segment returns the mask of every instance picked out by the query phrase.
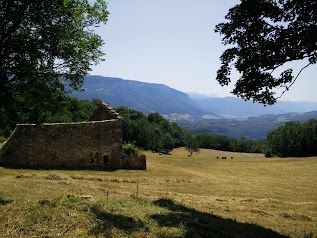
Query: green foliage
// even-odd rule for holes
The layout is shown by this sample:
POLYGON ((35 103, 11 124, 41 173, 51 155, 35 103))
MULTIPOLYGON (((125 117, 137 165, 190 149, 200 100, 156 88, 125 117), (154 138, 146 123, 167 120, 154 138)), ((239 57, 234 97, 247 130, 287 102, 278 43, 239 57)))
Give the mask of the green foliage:
POLYGON ((206 134, 201 134, 191 135, 184 129, 180 127, 175 123, 171 123, 158 113, 151 113, 147 116, 136 110, 128 108, 124 106, 121 106, 114 109, 123 117, 123 136, 125 142, 134 142, 136 146, 148 150, 152 150, 158 152, 169 153, 174 148, 185 146, 190 155, 194 152, 198 152, 200 148, 212 149, 228 151, 253 152, 262 153, 263 141, 257 141, 246 139, 244 136, 239 139, 232 138, 222 135, 214 134, 210 135, 206 134))
POLYGON ((212 135, 206 134, 198 134, 194 137, 197 139, 199 148, 213 149, 225 151, 239 152, 254 153, 261 153, 262 151, 262 146, 264 142, 262 141, 258 141, 247 139, 244 137, 239 138, 241 139, 231 138, 223 135, 213 134, 212 135))
POLYGON ((268 158, 270 158, 274 156, 271 150, 267 150, 265 153, 265 157, 268 158))
POLYGON ((46 116, 44 119, 45 122, 61 122, 59 123, 66 122, 79 122, 88 120, 88 119, 92 114, 96 107, 94 103, 86 100, 79 100, 76 98, 66 98, 65 100, 61 102, 61 106, 58 111, 54 113, 50 112, 46 112, 46 116))
POLYGON ((220 33, 223 37, 222 41, 224 45, 230 45, 220 57, 222 64, 220 68, 217 72, 217 80, 222 86, 227 85, 232 81, 230 75, 233 67, 242 74, 235 85, 232 93, 247 100, 252 99, 261 103, 268 104, 274 104, 277 98, 272 88, 280 88, 284 89, 282 94, 292 86, 303 69, 317 62, 316 57, 317 50, 316 45, 317 34, 315 28, 317 21, 317 2, 313 0, 300 1, 296 0, 282 0, 278 1, 256 0, 245 0, 231 8, 225 18, 227 22, 221 23, 216 26, 215 31, 220 33), (294 78, 292 69, 281 68, 286 62, 302 60, 306 59, 308 63, 294 78), (283 70, 278 76, 272 75, 275 70, 283 70))
POLYGON ((199 146, 198 141, 195 135, 188 135, 186 139, 186 141, 185 145, 186 149, 189 153, 189 157, 190 155, 191 157, 194 152, 198 152, 199 150, 199 146))
POLYGON ((123 119, 123 138, 125 142, 135 142, 135 145, 143 149, 166 153, 170 152, 173 148, 178 147, 184 146, 185 141, 185 137, 187 133, 186 130, 180 127, 175 123, 171 123, 158 113, 151 113, 147 116, 141 112, 133 109, 130 109, 124 106, 121 106, 114 109, 120 114, 123 119))
POLYGON ((11 130, 9 126, 10 125, 3 124, 1 125, 0 126, 0 136, 3 136, 5 138, 9 137, 11 134, 11 130))
POLYGON ((214 149, 227 151, 248 152, 262 153, 264 141, 255 141, 242 137, 239 139, 231 138, 223 135, 213 134, 214 135, 203 134, 189 135, 188 132, 180 127, 175 123, 170 123, 163 117, 157 113, 150 113, 147 117, 141 112, 121 106, 116 108, 116 111, 123 117, 124 133, 124 141, 134 141, 137 146, 144 149, 148 149, 159 152, 168 153, 174 148, 185 146, 191 156, 193 152, 198 152, 200 148, 214 149))
POLYGON ((0 143, 2 143, 6 141, 6 138, 2 136, 0 136, 0 143))
POLYGON ((41 123, 45 120, 47 111, 54 113, 58 110, 65 97, 65 92, 81 89, 83 78, 90 69, 91 65, 99 62, 104 54, 101 50, 103 43, 101 37, 94 32, 93 28, 107 22, 108 13, 106 7, 106 3, 102 0, 94 2, 83 0, 67 0, 19 1, 3 0, 0 3, 0 18, 1 26, 0 31, 1 39, 0 50, 1 54, 0 59, 0 125, 7 124, 12 127, 19 122, 41 123))
POLYGON ((93 98, 92 101, 95 106, 97 106, 103 101, 101 99, 97 98, 93 98))
POLYGON ((267 152, 273 155, 277 155, 285 157, 294 156, 299 156, 304 157, 317 155, 317 119, 312 119, 302 124, 298 122, 287 122, 286 124, 271 132, 267 136, 267 152))
POLYGON ((124 143, 122 147, 123 151, 124 154, 128 155, 135 156, 139 155, 139 151, 137 147, 134 144, 130 143, 124 143))
POLYGON ((156 112, 154 113, 150 113, 147 117, 147 118, 149 122, 153 122, 157 124, 160 124, 166 122, 166 119, 158 113, 156 112))
MULTIPOLYGON (((42 121, 49 123, 56 123, 77 122, 86 121, 92 114, 96 107, 94 103, 89 101, 83 100, 78 100, 77 98, 63 97, 63 99, 60 103, 60 107, 55 110, 51 111, 41 111, 42 117, 42 121)), ((11 132, 15 127, 10 128, 11 125, 7 122, 0 125, 0 136, 6 137, 6 138, 10 136, 11 132)), ((23 112, 19 112, 19 116, 16 120, 14 125, 17 123, 29 123, 28 113, 26 116, 23 112)), ((3 118, 4 117, 9 115, 3 114, 3 118)))
POLYGON ((174 141, 172 137, 169 132, 166 132, 163 136, 161 140, 162 146, 162 151, 167 154, 171 151, 173 150, 174 146, 174 141))

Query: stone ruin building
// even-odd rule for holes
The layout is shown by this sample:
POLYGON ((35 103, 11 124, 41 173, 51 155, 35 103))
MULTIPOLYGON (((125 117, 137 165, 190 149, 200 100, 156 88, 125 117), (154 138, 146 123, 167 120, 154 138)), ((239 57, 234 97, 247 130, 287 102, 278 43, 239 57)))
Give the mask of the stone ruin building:
POLYGON ((144 155, 138 156, 128 156, 123 154, 122 147, 123 139, 122 118, 110 107, 106 103, 102 102, 97 108, 87 122, 61 123, 46 123, 38 125, 32 124, 18 124, 11 136, 5 143, 0 151, 0 166, 5 166, 19 168, 78 169, 96 169, 105 170, 128 169, 146 169, 146 158, 144 155))

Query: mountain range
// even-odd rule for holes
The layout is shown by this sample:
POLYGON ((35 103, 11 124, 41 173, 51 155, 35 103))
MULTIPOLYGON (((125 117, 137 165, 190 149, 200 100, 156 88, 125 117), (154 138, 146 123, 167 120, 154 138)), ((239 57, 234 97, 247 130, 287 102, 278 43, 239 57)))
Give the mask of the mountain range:
POLYGON ((90 100, 94 98, 98 98, 107 102, 113 107, 124 105, 124 106, 141 111, 146 114, 153 112, 158 112, 163 115, 171 117, 177 117, 173 119, 192 118, 231 118, 255 116, 270 114, 297 113, 302 113, 317 110, 317 102, 301 102, 279 101, 273 106, 265 106, 261 104, 243 100, 236 97, 226 97, 222 98, 182 92, 162 84, 148 83, 118 78, 98 76, 86 76, 83 87, 84 92, 78 92, 74 91, 71 95, 82 99, 90 100))
POLYGON ((96 76, 86 76, 83 86, 83 92, 78 92, 74 91, 70 95, 82 99, 91 100, 94 98, 98 98, 109 103, 112 107, 123 106, 140 111, 146 114, 153 112, 158 112, 171 121, 177 121, 178 124, 196 133, 214 133, 223 134, 232 137, 239 137, 243 136, 252 139, 259 139, 264 138, 268 132, 275 129, 287 121, 303 121, 313 118, 317 118, 317 102, 301 102, 279 101, 274 106, 265 106, 261 104, 243 100, 236 97, 227 97, 223 98, 182 92, 162 84, 147 83, 110 77, 96 76))
POLYGON ((138 110, 146 114, 153 112, 158 112, 167 115, 174 113, 183 114, 188 114, 195 116, 201 116, 206 113, 192 101, 187 94, 168 87, 162 84, 146 83, 130 80, 126 80, 118 78, 95 76, 86 76, 83 87, 84 92, 78 92, 74 91, 71 95, 81 99, 90 100, 94 98, 98 98, 107 102, 113 107, 115 107, 123 105, 129 108, 138 110))

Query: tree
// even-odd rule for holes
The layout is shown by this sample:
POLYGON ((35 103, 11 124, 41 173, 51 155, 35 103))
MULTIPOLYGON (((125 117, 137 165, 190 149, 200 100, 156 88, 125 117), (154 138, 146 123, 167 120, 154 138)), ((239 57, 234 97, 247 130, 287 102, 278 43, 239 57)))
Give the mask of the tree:
POLYGON ((241 75, 237 81, 232 93, 246 100, 254 99, 252 100, 265 104, 274 104, 294 83, 305 68, 317 62, 317 1, 313 0, 241 0, 241 3, 231 8, 225 18, 229 21, 216 25, 215 31, 220 33, 223 37, 222 44, 232 46, 226 49, 220 58, 222 64, 220 68, 217 72, 217 80, 222 86, 227 85, 231 82, 230 74, 233 66, 241 75), (285 63, 293 61, 303 60, 307 60, 307 64, 295 76, 292 69, 286 69, 282 67, 285 63), (277 97, 272 89, 282 88, 283 92, 277 97), (283 70, 277 77, 275 72, 283 70))
POLYGON ((60 103, 65 97, 65 92, 72 90, 80 90, 83 82, 83 78, 90 69, 91 65, 99 62, 104 54, 100 49, 103 44, 101 37, 94 32, 93 28, 107 22, 108 12, 104 0, 97 0, 93 3, 87 0, 37 0, 33 1, 15 0, 0 0, 0 124, 9 124, 13 126, 18 122, 41 122, 44 116, 43 112, 48 110, 53 111, 58 109, 60 103))
POLYGON ((162 123, 167 121, 163 116, 156 112, 152 112, 154 113, 150 113, 147 117, 147 118, 149 122, 153 122, 158 124, 162 124, 162 123))
POLYGON ((76 98, 72 98, 70 97, 65 100, 61 102, 60 103, 60 108, 57 113, 54 113, 54 114, 49 111, 45 112, 45 122, 56 122, 60 123, 71 122, 79 122, 88 120, 94 111, 96 107, 96 105, 92 102, 85 100, 80 100, 76 98))
POLYGON ((189 153, 190 158, 194 152, 198 152, 199 150, 198 144, 198 140, 196 139, 195 135, 188 135, 187 139, 185 143, 186 143, 186 149, 189 153))
POLYGON ((174 146, 174 141, 172 137, 169 132, 166 132, 162 137, 161 139, 162 151, 163 152, 167 154, 171 151, 173 150, 174 146))

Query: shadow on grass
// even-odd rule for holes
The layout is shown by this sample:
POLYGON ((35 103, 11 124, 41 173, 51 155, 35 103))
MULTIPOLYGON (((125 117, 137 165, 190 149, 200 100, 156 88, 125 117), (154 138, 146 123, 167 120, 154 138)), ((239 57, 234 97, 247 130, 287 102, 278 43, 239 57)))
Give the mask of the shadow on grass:
POLYGON ((134 218, 123 215, 118 214, 114 214, 103 211, 100 207, 96 206, 93 206, 91 210, 96 221, 96 225, 91 229, 90 233, 93 235, 98 235, 103 234, 107 236, 112 237, 113 228, 116 228, 128 234, 131 234, 132 232, 140 230, 144 228, 145 226, 143 222, 139 220, 135 220, 134 218))
POLYGON ((0 207, 2 205, 6 205, 13 202, 15 200, 10 200, 0 199, 0 207))
POLYGON ((273 231, 254 224, 241 223, 230 219, 225 219, 215 215, 198 211, 176 203, 169 199, 160 199, 152 202, 157 206, 168 209, 170 211, 166 214, 155 214, 150 217, 155 220, 156 220, 160 227, 175 227, 184 226, 185 232, 182 237, 190 238, 201 237, 235 237, 235 238, 239 237, 243 238, 250 237, 266 237, 270 238, 274 237, 279 238, 285 238, 286 236, 281 235, 273 231))

